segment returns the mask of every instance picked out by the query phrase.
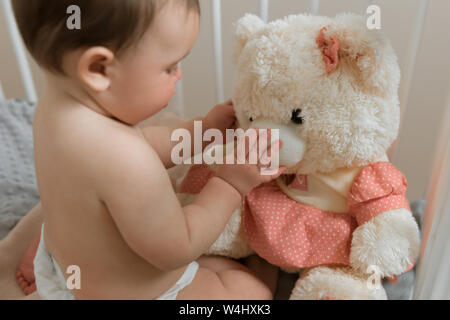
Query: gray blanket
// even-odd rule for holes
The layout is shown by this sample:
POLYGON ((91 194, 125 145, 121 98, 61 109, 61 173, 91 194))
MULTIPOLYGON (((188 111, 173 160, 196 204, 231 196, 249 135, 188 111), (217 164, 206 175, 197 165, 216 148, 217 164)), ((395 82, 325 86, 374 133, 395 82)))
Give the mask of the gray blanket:
POLYGON ((39 197, 36 183, 33 152, 32 124, 35 105, 23 100, 16 99, 14 100, 0 100, 0 239, 4 238, 7 234, 23 216, 39 202, 39 197))

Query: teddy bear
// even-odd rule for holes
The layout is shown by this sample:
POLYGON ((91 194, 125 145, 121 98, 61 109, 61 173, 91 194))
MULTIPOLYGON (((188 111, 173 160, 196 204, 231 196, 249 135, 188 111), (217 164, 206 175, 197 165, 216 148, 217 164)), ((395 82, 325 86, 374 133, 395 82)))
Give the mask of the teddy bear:
MULTIPOLYGON (((300 273, 289 299, 386 299, 386 293, 376 280, 401 274, 411 266, 419 250, 419 228, 411 213, 406 194, 407 182, 404 176, 388 159, 387 151, 397 137, 400 118, 398 91, 400 72, 396 55, 389 41, 380 30, 368 30, 363 17, 347 12, 330 17, 301 14, 266 23, 255 15, 247 14, 236 23, 234 58, 236 66, 233 99, 239 128, 278 129, 283 145, 279 155, 280 164, 288 169, 277 179, 256 187, 244 197, 241 207, 234 213, 223 233, 207 252, 239 259, 254 253, 287 271, 300 273)), ((216 172, 206 165, 195 165, 179 179, 178 192, 181 201, 187 204, 216 172)))

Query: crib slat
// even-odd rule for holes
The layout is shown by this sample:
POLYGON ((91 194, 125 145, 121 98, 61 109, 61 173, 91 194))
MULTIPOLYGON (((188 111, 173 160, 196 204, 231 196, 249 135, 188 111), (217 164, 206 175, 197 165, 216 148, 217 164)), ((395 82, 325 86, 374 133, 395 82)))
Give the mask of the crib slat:
POLYGON ((447 107, 445 112, 441 121, 441 128, 434 154, 433 169, 429 186, 429 191, 422 225, 423 233, 423 237, 417 269, 417 278, 414 291, 414 299, 428 300, 443 299, 450 299, 450 275, 448 271, 450 270, 450 238, 447 233, 450 228, 450 128, 447 123, 450 123, 450 94, 447 100, 447 107))
POLYGON ((31 71, 28 62, 25 49, 19 32, 17 26, 11 4, 11 0, 2 0, 2 3, 6 22, 15 54, 18 62, 23 84, 28 100, 32 102, 37 102, 37 96, 32 77, 31 71))
MULTIPOLYGON (((421 0, 418 7, 417 14, 413 28, 412 33, 412 37, 407 57, 406 56, 407 62, 406 67, 402 75, 402 86, 400 90, 401 111, 401 115, 403 116, 407 107, 413 78, 414 74, 417 55, 420 48, 423 32, 426 15, 427 15, 429 0, 421 0)), ((397 143, 394 143, 390 151, 390 155, 393 162, 395 162, 397 147, 397 143)), ((402 122, 401 120, 399 132, 401 132, 403 120, 402 122)))
POLYGON ((213 0, 212 3, 213 34, 215 63, 216 83, 216 102, 220 103, 224 102, 223 70, 222 44, 222 38, 221 15, 221 0, 213 0))
POLYGON ((320 1, 321 0, 310 0, 310 13, 316 15, 319 13, 320 1))
POLYGON ((262 20, 266 23, 268 22, 269 10, 269 0, 259 0, 259 4, 260 16, 262 20))
POLYGON ((0 100, 4 100, 5 98, 1 83, 0 84, 0 100))
POLYGON ((368 15, 367 10, 370 5, 375 4, 374 1, 375 0, 365 0, 367 1, 362 1, 361 3, 363 7, 362 8, 362 14, 366 19, 368 15))

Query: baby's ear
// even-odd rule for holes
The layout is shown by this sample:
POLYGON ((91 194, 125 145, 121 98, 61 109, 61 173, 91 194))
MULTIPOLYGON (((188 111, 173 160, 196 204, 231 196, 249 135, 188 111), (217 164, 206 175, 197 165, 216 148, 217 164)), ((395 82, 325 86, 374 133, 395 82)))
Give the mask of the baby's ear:
POLYGON ((251 35, 262 29, 266 24, 258 16, 251 14, 247 14, 238 20, 235 24, 235 40, 234 57, 236 62, 251 35))
POLYGON ((328 75, 338 70, 342 73, 346 73, 355 77, 358 84, 364 89, 374 91, 381 94, 387 91, 392 92, 398 89, 400 77, 400 72, 397 61, 397 57, 388 40, 379 30, 368 30, 362 17, 355 15, 348 14, 336 17, 337 23, 326 26, 317 31, 316 43, 323 56, 324 66, 328 75))

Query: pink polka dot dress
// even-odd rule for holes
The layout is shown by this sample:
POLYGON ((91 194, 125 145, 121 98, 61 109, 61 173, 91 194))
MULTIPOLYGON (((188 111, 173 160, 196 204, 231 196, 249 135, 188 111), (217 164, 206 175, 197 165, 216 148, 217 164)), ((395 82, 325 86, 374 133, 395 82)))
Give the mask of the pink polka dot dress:
MULTIPOLYGON (((275 181, 263 184, 257 187, 244 197, 242 207, 243 223, 249 243, 255 252, 272 264, 285 268, 303 268, 329 264, 349 265, 350 250, 353 231, 360 225, 375 217, 382 212, 402 208, 410 209, 405 195, 407 186, 407 181, 401 172, 388 162, 377 162, 363 168, 355 178, 352 183, 347 199, 348 213, 340 213, 322 210, 293 200, 284 193, 275 181)), ((206 165, 198 165, 192 167, 180 185, 178 192, 195 194, 199 192, 208 181, 215 173, 209 170, 206 165)))

